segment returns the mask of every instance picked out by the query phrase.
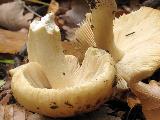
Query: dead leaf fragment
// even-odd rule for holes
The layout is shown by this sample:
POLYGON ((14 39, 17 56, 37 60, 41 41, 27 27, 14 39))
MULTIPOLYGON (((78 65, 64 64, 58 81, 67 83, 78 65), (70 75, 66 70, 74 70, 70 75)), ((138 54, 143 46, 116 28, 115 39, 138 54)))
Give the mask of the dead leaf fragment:
POLYGON ((7 29, 12 30, 18 30, 22 28, 28 28, 29 26, 29 21, 33 18, 33 14, 32 13, 28 13, 24 15, 23 16, 24 10, 24 5, 23 7, 24 2, 20 1, 16 1, 14 2, 5 3, 1 5, 0 6, 0 12, 1 10, 0 17, 0 26, 1 26, 7 29))
POLYGON ((11 97, 12 97, 11 92, 10 90, 5 90, 1 92, 0 95, 0 104, 5 105, 7 105, 8 104, 11 97))
POLYGON ((25 43, 25 42, 27 39, 27 34, 20 32, 13 32, 1 29, 0 30, 0 53, 9 53, 13 54, 20 51, 20 50, 25 43))
POLYGON ((82 55, 80 50, 77 50, 79 49, 75 47, 73 43, 72 45, 72 42, 62 42, 63 50, 64 54, 68 55, 72 55, 76 56, 79 60, 80 61, 81 61, 83 60, 79 58, 82 58, 82 55))
POLYGON ((5 112, 4 116, 4 120, 13 120, 13 114, 14 116, 13 110, 13 106, 12 105, 9 105, 5 106, 5 108, 4 112, 5 112))
POLYGON ((25 109, 21 107, 19 107, 15 105, 13 106, 14 110, 14 114, 13 119, 16 120, 25 120, 25 109))
POLYGON ((137 98, 139 97, 134 96, 136 95, 130 94, 127 98, 127 102, 129 107, 132 108, 136 106, 137 104, 141 104, 139 99, 137 98))
POLYGON ((46 120, 45 118, 38 114, 36 114, 29 112, 22 107, 18 105, 14 104, 8 105, 1 105, 0 103, 0 120, 46 120))
POLYGON ((54 0, 51 0, 48 10, 48 12, 52 12, 55 13, 57 12, 59 8, 59 4, 54 0))
POLYGON ((76 0, 78 1, 73 0, 71 3, 71 9, 66 12, 65 14, 60 16, 61 18, 65 20, 67 26, 73 27, 77 27, 77 23, 78 25, 81 21, 85 19, 85 14, 89 11, 89 7, 84 0, 76 0))

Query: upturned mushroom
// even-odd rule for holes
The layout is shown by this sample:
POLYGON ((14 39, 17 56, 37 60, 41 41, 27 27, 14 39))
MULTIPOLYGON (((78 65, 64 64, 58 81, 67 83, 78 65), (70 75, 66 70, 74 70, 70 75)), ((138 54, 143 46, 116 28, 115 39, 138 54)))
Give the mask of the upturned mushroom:
POLYGON ((140 99, 142 106, 142 110, 147 120, 159 120, 160 118, 159 113, 160 115, 160 93, 159 95, 160 90, 159 83, 154 80, 158 80, 159 79, 154 79, 148 84, 144 83, 142 80, 146 79, 154 74, 154 72, 160 68, 160 20, 159 22, 160 16, 160 11, 151 8, 143 7, 143 8, 128 15, 125 15, 115 20, 115 27, 114 31, 115 39, 117 46, 121 47, 126 52, 122 59, 116 64, 118 77, 120 78, 120 82, 126 80, 128 84, 128 86, 136 96, 140 99), (129 30, 126 28, 130 28, 129 30))
POLYGON ((27 46, 28 50, 29 63, 21 66, 10 71, 12 78, 11 87, 13 95, 18 102, 23 106, 29 110, 35 112, 48 116, 53 117, 66 117, 75 115, 81 113, 90 111, 95 109, 105 102, 111 96, 112 92, 112 86, 114 82, 115 73, 114 62, 112 58, 108 53, 103 50, 96 48, 91 47, 86 51, 84 61, 83 59, 82 65, 79 65, 77 58, 71 55, 64 55, 63 50, 61 45, 60 30, 53 21, 54 15, 48 14, 39 21, 36 20, 31 23, 29 33, 29 38, 27 46))
POLYGON ((152 82, 148 85, 141 82, 142 80, 152 76, 155 71, 160 68, 160 11, 158 10, 147 7, 143 7, 138 10, 127 15, 124 15, 119 18, 115 18, 115 20, 113 20, 114 12, 113 6, 109 8, 110 10, 107 9, 109 0, 101 0, 97 3, 95 3, 95 7, 93 8, 91 13, 87 14, 86 20, 82 23, 76 33, 75 40, 78 46, 82 46, 82 51, 86 48, 94 45, 95 47, 102 48, 108 51, 113 57, 116 62, 117 75, 118 81, 118 86, 125 88, 130 87, 135 94, 141 99, 142 104, 144 113, 149 115, 145 116, 150 120, 159 120, 156 118, 150 119, 154 116, 158 116, 160 107, 155 105, 160 103, 160 96, 158 92, 160 88, 156 82, 152 82), (79 39, 79 35, 86 36, 92 35, 91 39, 87 39, 87 37, 82 37, 85 39, 79 39), (106 22, 107 19, 112 19, 114 22, 110 21, 106 22), (99 14, 99 10, 102 13, 106 13, 105 15, 99 14), (107 37, 111 35, 113 37, 107 37), (148 108, 147 104, 150 104, 148 108), (114 26, 112 30, 112 25, 114 26), (150 114, 147 112, 150 111, 150 114))

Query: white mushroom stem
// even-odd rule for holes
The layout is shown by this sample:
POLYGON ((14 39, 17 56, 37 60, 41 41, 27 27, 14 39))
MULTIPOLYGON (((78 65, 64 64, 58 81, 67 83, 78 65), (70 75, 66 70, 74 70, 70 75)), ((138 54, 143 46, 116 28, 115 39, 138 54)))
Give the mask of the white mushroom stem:
POLYGON ((64 81, 66 72, 68 67, 67 66, 60 41, 61 37, 59 29, 54 22, 51 14, 48 14, 39 21, 35 20, 30 26, 29 37, 28 43, 27 44, 29 61, 32 62, 37 62, 41 65, 43 70, 47 77, 51 86, 55 88, 57 86, 58 86, 64 81))
POLYGON ((115 12, 117 9, 115 0, 100 0, 96 3, 96 7, 92 10, 92 20, 91 22, 93 26, 93 29, 95 40, 97 47, 108 51, 110 52, 115 60, 116 61, 120 60, 123 55, 123 53, 117 47, 114 42, 113 27, 113 20, 115 16, 115 12))
POLYGON ((79 50, 83 52, 81 53, 84 54, 87 48, 91 46, 97 47, 110 52, 116 62, 120 60, 123 56, 123 52, 119 49, 115 43, 114 39, 113 28, 113 20, 115 16, 115 12, 117 9, 115 0, 92 0, 94 1, 90 1, 89 4, 91 7, 91 13, 87 13, 86 18, 86 20, 82 22, 79 29, 76 30, 75 37, 73 41, 78 47, 79 45, 79 50))

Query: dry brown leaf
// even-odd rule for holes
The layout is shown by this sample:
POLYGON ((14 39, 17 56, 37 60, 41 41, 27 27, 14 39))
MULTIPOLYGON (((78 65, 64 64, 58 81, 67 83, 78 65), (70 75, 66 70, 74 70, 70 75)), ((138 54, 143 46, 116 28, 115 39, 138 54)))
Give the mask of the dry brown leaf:
POLYGON ((136 106, 134 105, 140 104, 140 99, 139 101, 138 97, 134 96, 136 95, 130 94, 131 95, 127 96, 127 102, 129 107, 132 108, 136 106))
POLYGON ((27 35, 26 33, 18 32, 13 32, 1 29, 0 30, 0 53, 9 53, 13 54, 20 51, 20 50, 25 43, 25 42, 27 39, 27 35))
POLYGON ((59 4, 54 0, 51 0, 48 10, 48 12, 52 12, 55 13, 57 12, 59 8, 59 4))
POLYGON ((3 105, 0 104, 0 120, 3 120, 4 116, 4 109, 3 105))
POLYGON ((14 104, 10 105, 1 105, 0 103, 0 120, 45 120, 44 117, 40 116, 40 115, 29 112, 22 107, 18 105, 14 104))
POLYGON ((20 1, 17 1, 13 2, 5 3, 1 5, 0 6, 0 12, 1 10, 0 17, 0 26, 1 26, 7 29, 12 30, 18 30, 22 28, 27 28, 29 27, 29 23, 32 18, 33 18, 33 14, 32 13, 28 13, 24 15, 23 16, 24 10, 24 5, 23 7, 24 2, 20 1))
POLYGON ((81 61, 83 60, 79 58, 83 58, 82 57, 81 51, 75 48, 74 44, 73 44, 70 42, 62 42, 63 50, 64 54, 69 55, 73 55, 77 57, 79 61, 81 61))
POLYGON ((13 114, 14 116, 13 110, 13 106, 11 105, 7 105, 6 107, 5 105, 4 114, 5 112, 4 116, 4 120, 13 120, 13 114))
POLYGON ((27 112, 26 110, 26 117, 27 115, 26 120, 48 120, 46 119, 42 116, 36 113, 34 114, 30 112, 27 112))
POLYGON ((85 14, 89 11, 89 7, 88 6, 85 2, 86 1, 80 0, 78 1, 73 1, 71 5, 72 5, 71 8, 71 10, 67 11, 65 15, 63 16, 62 16, 66 21, 67 24, 72 27, 72 26, 75 27, 74 25, 76 25, 83 21, 85 18, 85 14))
MULTIPOLYGON (((57 119, 45 117, 40 115, 36 113, 32 113, 26 110, 25 108, 15 104, 7 105, 1 105, 0 103, 0 120, 66 120, 62 118, 57 119)), ((78 116, 71 118, 66 119, 69 120, 97 120, 121 120, 121 118, 119 117, 112 116, 107 114, 109 109, 105 106, 102 106, 100 109, 86 114, 78 116)))
POLYGON ((7 105, 9 101, 12 96, 11 94, 11 90, 5 90, 1 92, 0 93, 0 104, 7 105))

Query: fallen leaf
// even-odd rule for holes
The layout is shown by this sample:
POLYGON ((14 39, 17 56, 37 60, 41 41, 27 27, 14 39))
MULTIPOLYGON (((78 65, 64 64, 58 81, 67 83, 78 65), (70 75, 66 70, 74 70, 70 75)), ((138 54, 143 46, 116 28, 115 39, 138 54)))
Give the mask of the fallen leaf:
POLYGON ((83 60, 79 58, 82 58, 82 55, 80 50, 77 49, 79 48, 75 48, 74 44, 73 44, 70 42, 62 42, 63 50, 64 54, 69 55, 73 55, 77 57, 80 62, 83 60))
POLYGON ((7 29, 12 30, 18 30, 22 28, 28 28, 29 26, 29 21, 33 18, 33 14, 32 13, 28 13, 24 15, 23 16, 24 10, 24 2, 20 1, 16 1, 14 2, 5 3, 1 5, 0 6, 0 12, 1 10, 0 19, 0 26, 1 26, 7 29))
MULTIPOLYGON (((42 116, 36 113, 34 114, 30 112, 26 112, 27 115, 26 120, 48 120, 46 119, 42 116)), ((53 118, 52 120, 54 120, 53 118)))
POLYGON ((56 13, 58 11, 59 7, 59 5, 55 0, 51 0, 50 4, 49 5, 48 12, 51 12, 56 13))
POLYGON ((14 110, 14 113, 13 120, 25 120, 25 109, 21 107, 19 107, 16 105, 13 106, 14 110))
MULTIPOLYGON (((66 1, 62 0, 57 0, 59 4, 59 8, 57 12, 56 11, 57 18, 56 20, 58 25, 61 29, 61 33, 63 31, 62 35, 63 33, 62 40, 68 39, 66 40, 73 40, 71 39, 75 32, 75 29, 80 26, 77 25, 82 22, 85 18, 85 15, 88 11, 89 13, 89 7, 86 1, 82 0, 64 0, 66 1)), ((55 10, 56 6, 54 9, 55 10)))
POLYGON ((4 120, 13 120, 13 114, 14 116, 13 110, 13 106, 11 105, 6 105, 4 111, 5 115, 4 113, 4 120))
POLYGON ((4 106, 0 104, 0 120, 4 120, 4 106))
POLYGON ((65 14, 60 16, 62 18, 65 20, 67 26, 73 27, 77 27, 77 23, 78 24, 84 20, 85 18, 85 14, 89 11, 89 7, 85 1, 83 0, 76 0, 78 1, 73 0, 71 3, 71 9, 66 12, 65 14))
POLYGON ((29 112, 23 107, 20 106, 16 104, 6 105, 1 105, 0 103, 0 120, 47 120, 45 119, 44 118, 44 117, 38 114, 36 114, 29 112))
POLYGON ((19 52, 22 47, 25 43, 25 42, 27 39, 27 34, 20 32, 13 32, 1 29, 0 30, 0 53, 9 53, 13 54, 19 52))
POLYGON ((0 104, 5 105, 7 105, 9 103, 11 96, 12 98, 11 91, 12 90, 5 90, 1 92, 0 95, 0 104))
POLYGON ((141 104, 140 99, 139 101, 138 96, 137 98, 134 94, 130 93, 127 97, 127 102, 129 107, 132 108, 138 104, 141 104))

